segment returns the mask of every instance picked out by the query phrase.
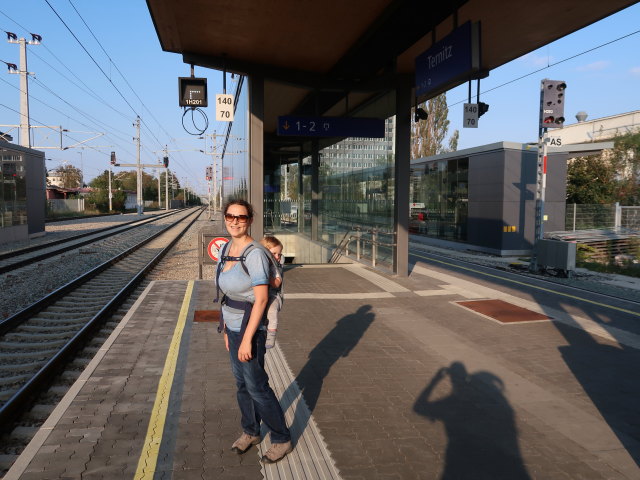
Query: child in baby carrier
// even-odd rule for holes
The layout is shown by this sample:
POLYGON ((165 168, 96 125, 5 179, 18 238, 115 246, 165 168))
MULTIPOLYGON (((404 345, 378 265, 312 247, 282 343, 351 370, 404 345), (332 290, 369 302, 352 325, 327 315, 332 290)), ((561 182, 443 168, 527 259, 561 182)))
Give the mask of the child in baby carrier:
POLYGON ((283 245, 279 239, 273 236, 266 236, 259 241, 266 249, 270 251, 276 261, 271 263, 270 267, 269 286, 269 298, 267 306, 267 330, 266 349, 272 348, 275 344, 278 322, 278 316, 283 304, 282 284, 283 278, 283 274, 282 255, 283 245))

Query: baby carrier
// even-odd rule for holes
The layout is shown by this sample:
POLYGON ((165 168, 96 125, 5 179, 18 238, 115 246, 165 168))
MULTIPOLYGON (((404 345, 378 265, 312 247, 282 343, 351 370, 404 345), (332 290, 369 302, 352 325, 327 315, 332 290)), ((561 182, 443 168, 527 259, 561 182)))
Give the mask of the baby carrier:
MULTIPOLYGON (((254 248, 260 248, 264 250, 270 262, 275 265, 276 269, 280 268, 272 254, 263 246, 252 241, 244 248, 239 257, 226 256, 226 252, 230 242, 225 243, 220 250, 220 259, 217 265, 216 272, 216 295, 214 302, 220 301, 221 305, 226 305, 234 309, 243 311, 243 316, 241 326, 240 336, 242 337, 246 329, 253 305, 251 301, 240 301, 229 298, 227 295, 223 295, 221 301, 220 296, 219 278, 226 261, 238 261, 246 275, 249 276, 249 272, 247 267, 244 262, 249 252, 254 248)), ((218 329, 218 333, 221 333, 224 327, 224 323, 223 314, 221 309, 218 329)), ((262 321, 266 321, 266 310, 265 310, 262 321)), ((278 289, 281 293, 282 285, 278 289)))

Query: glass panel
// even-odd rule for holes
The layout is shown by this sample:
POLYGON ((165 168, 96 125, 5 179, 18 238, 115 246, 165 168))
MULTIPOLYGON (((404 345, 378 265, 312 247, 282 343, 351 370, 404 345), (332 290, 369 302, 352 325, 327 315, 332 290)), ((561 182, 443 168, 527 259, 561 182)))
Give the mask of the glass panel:
POLYGON ((2 149, 0 156, 0 177, 2 181, 0 184, 0 227, 8 227, 27 224, 26 193, 26 173, 25 166, 22 155, 17 153, 2 149))
POLYGON ((233 84, 238 83, 240 91, 236 98, 236 108, 230 132, 227 139, 221 163, 221 196, 224 203, 232 198, 248 199, 249 177, 249 138, 248 91, 246 78, 235 75, 232 80, 231 74, 227 74, 227 84, 233 84))
POLYGON ((468 201, 468 157, 449 160, 435 160, 419 165, 414 165, 411 171, 412 203, 411 207, 410 228, 410 233, 458 241, 466 241, 467 237, 468 201))
MULTIPOLYGON (((371 258, 373 247, 372 242, 376 234, 378 262, 391 262, 394 224, 394 158, 395 117, 386 120, 385 137, 377 139, 369 138, 349 138, 320 150, 319 179, 318 236, 321 241, 330 245, 338 245, 350 233, 354 236, 356 227, 362 234, 361 254, 371 258)), ((311 158, 306 156, 303 160, 301 205, 298 201, 300 179, 297 165, 281 166, 279 175, 274 175, 270 180, 281 182, 278 194, 274 195, 273 200, 265 201, 265 209, 275 211, 272 230, 295 230, 299 221, 301 225, 300 231, 311 237, 311 158)), ((351 253, 355 248, 355 240, 348 245, 351 253)))

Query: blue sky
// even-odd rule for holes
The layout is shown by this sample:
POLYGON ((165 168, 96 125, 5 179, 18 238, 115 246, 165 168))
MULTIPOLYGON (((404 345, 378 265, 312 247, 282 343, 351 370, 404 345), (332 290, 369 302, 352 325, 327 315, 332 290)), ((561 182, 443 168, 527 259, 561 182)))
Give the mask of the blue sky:
MULTIPOLYGON (((145 1, 83 2, 76 0, 23 0, 3 3, 0 9, 0 30, 15 32, 20 37, 31 38, 30 33, 42 35, 42 44, 28 47, 28 70, 37 74, 29 84, 31 125, 61 126, 68 131, 62 139, 65 147, 105 131, 109 134, 86 143, 87 147, 64 150, 46 149, 47 167, 53 168, 66 162, 85 169, 85 179, 89 180, 108 168, 109 152, 115 150, 121 163, 134 163, 136 151, 132 139, 135 135, 134 121, 138 113, 142 118, 142 162, 156 164, 165 145, 169 145, 172 168, 179 178, 205 193, 204 171, 211 158, 197 151, 208 149, 211 144, 188 134, 181 125, 182 109, 178 106, 177 77, 190 75, 189 66, 184 64, 180 55, 162 52, 145 1), (69 28, 92 56, 92 60, 72 34, 69 28), (76 9, 91 29, 86 28, 76 9)), ((543 77, 567 82, 565 114, 568 123, 575 122, 574 114, 583 109, 591 119, 640 109, 640 32, 640 5, 640 3, 494 70, 481 84, 481 100, 490 105, 490 111, 481 118, 477 129, 462 128, 462 104, 467 101, 467 84, 448 91, 450 130, 460 129, 459 149, 505 140, 520 142, 535 141, 537 134, 539 87, 543 77), (591 49, 595 50, 567 61, 562 61, 591 49)), ((19 120, 19 76, 10 75, 0 63, 0 124, 17 124, 19 120)), ((208 77, 209 96, 222 92, 222 73, 196 68, 196 76, 208 77)), ((19 64, 19 48, 2 37, 0 41, 0 61, 19 64)), ((35 146, 59 145, 59 134, 49 129, 35 129, 35 146)), ((215 110, 208 107, 209 127, 206 133, 223 132, 226 125, 215 121, 215 110)))

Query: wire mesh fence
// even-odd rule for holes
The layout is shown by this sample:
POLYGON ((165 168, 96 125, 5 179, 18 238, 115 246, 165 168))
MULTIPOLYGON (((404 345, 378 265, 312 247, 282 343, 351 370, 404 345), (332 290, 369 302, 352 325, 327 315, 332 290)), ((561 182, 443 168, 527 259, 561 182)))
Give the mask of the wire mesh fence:
POLYGON ((640 230, 640 206, 621 206, 617 203, 613 204, 574 204, 566 204, 566 211, 565 230, 570 231, 597 229, 619 229, 640 230))
POLYGON ((640 206, 626 206, 620 207, 621 213, 620 211, 621 227, 640 232, 640 206))

